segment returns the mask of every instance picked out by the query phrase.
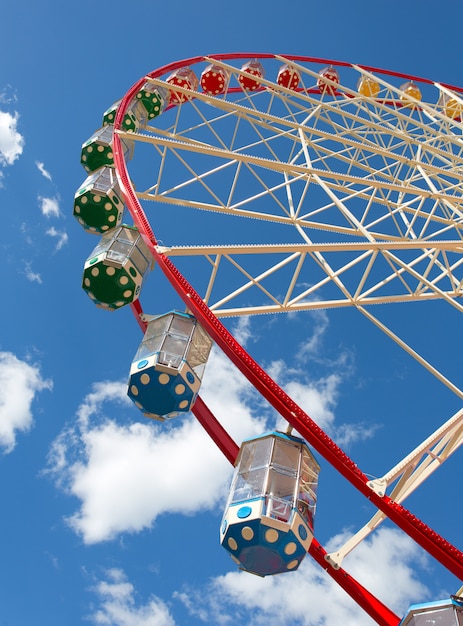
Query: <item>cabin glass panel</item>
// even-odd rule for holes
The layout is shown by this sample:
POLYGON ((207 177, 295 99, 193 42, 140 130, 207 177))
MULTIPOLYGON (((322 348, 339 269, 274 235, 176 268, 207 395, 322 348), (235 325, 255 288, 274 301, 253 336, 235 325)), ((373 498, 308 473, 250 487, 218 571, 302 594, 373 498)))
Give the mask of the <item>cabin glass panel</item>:
POLYGON ((115 177, 114 170, 109 167, 104 167, 98 170, 93 174, 89 176, 86 182, 90 183, 93 182, 93 186, 94 190, 102 191, 106 191, 113 185, 115 181, 115 177))
POLYGON ((114 181, 114 172, 113 168, 107 167, 102 167, 97 170, 89 175, 84 182, 82 186, 89 187, 87 186, 92 186, 94 190, 98 191, 102 191, 106 192, 112 185, 114 181))
POLYGON ((270 468, 268 478, 267 490, 270 495, 284 499, 292 504, 295 502, 296 490, 296 476, 289 475, 285 472, 282 472, 275 468, 270 468))
POLYGON ((130 242, 117 239, 111 245, 108 251, 107 255, 107 259, 120 263, 124 262, 128 255, 132 246, 130 242))
POLYGON ((107 233, 103 234, 99 242, 94 249, 91 254, 90 257, 98 256, 100 254, 107 251, 109 247, 113 234, 109 231, 107 233))
POLYGON ((165 337, 159 357, 159 362, 165 365, 178 368, 182 361, 188 345, 188 337, 184 337, 168 333, 165 337))
POLYGON ((147 269, 149 264, 149 260, 142 252, 138 247, 135 247, 131 254, 131 259, 134 265, 138 270, 143 275, 147 269))
POLYGON ((295 499, 297 482, 295 474, 292 476, 275 468, 271 468, 268 475, 268 482, 266 491, 268 495, 267 502, 267 507, 266 514, 270 517, 283 521, 288 522, 293 508, 295 504, 295 499))
POLYGON ((295 445, 282 439, 275 439, 274 448, 272 458, 272 465, 280 468, 284 471, 289 472, 295 476, 297 473, 299 465, 299 459, 301 450, 300 446, 295 445))
POLYGON ((168 326, 169 320, 167 317, 160 317, 149 322, 142 342, 135 356, 135 361, 140 360, 152 354, 156 353, 160 350, 164 336, 168 326))
POLYGON ((150 340, 164 335, 167 331, 169 326, 170 320, 168 316, 164 316, 151 320, 148 325, 145 335, 145 340, 150 339, 150 340))
POLYGON ((265 438, 256 440, 243 444, 233 479, 229 497, 229 504, 252 498, 263 497, 267 481, 268 466, 271 456, 273 442, 271 438, 265 438))
POLYGON ((172 317, 170 329, 169 329, 171 333, 181 335, 187 337, 191 334, 191 330, 194 324, 194 319, 177 315, 172 317))
POLYGON ((273 444, 273 440, 270 438, 265 438, 261 439, 258 439, 243 445, 242 452, 239 461, 240 471, 243 473, 251 469, 259 468, 268 466, 270 461, 273 444))
POLYGON ((212 344, 212 341, 204 329, 197 323, 191 340, 191 342, 188 357, 188 363, 197 376, 201 379, 203 374, 212 344))
POLYGON ((126 258, 130 257, 130 260, 142 276, 148 268, 149 260, 145 254, 141 251, 139 245, 144 245, 138 230, 126 227, 122 227, 116 233, 109 231, 103 235, 101 242, 94 251, 94 255, 98 254, 100 251, 107 250, 107 260, 123 264, 126 258))
POLYGON ((297 506, 301 515, 313 530, 313 519, 315 514, 317 495, 318 478, 319 470, 312 457, 307 449, 303 449, 302 453, 300 474, 298 500, 297 506))
POLYGON ((113 125, 107 125, 95 131, 88 141, 88 143, 98 140, 105 143, 110 144, 112 140, 113 134, 113 125))
POLYGON ((168 366, 178 368, 184 359, 190 365, 200 380, 205 367, 212 344, 212 340, 193 317, 172 313, 154 319, 149 322, 142 342, 134 359, 139 360, 153 354, 159 353, 158 362, 168 366))
POLYGON ((265 491, 265 487, 267 475, 267 468, 261 468, 236 473, 235 475, 230 494, 229 504, 246 500, 263 497, 265 491))
POLYGON ((164 337, 159 358, 159 363, 173 367, 179 367, 186 354, 192 327, 195 321, 191 318, 179 316, 172 316, 170 319, 171 324, 169 330, 164 337))

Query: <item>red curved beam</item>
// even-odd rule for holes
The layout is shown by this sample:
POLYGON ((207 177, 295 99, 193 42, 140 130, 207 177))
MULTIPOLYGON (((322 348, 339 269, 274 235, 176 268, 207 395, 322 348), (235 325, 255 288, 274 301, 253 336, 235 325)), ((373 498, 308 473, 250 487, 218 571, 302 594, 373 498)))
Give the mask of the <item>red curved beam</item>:
MULTIPOLYGON (((222 61, 241 59, 274 59, 276 55, 269 53, 251 53, 225 53, 208 55, 207 57, 201 56, 194 57, 170 63, 154 70, 141 79, 136 83, 139 89, 146 80, 146 78, 159 78, 164 74, 170 73, 182 67, 188 66, 211 59, 222 61)), ((372 73, 399 78, 420 83, 432 85, 437 82, 430 79, 409 74, 362 64, 354 64, 347 62, 329 59, 289 54, 278 55, 289 61, 299 62, 314 63, 322 65, 331 65, 339 67, 353 67, 354 65, 372 73)), ((445 83, 439 83, 443 86, 460 93, 463 93, 463 87, 460 87, 445 83)))
POLYGON ((397 626, 401 619, 379 600, 357 581, 345 571, 341 569, 337 570, 328 565, 326 558, 327 553, 314 537, 309 549, 309 553, 314 559, 336 582, 340 587, 344 589, 353 600, 373 619, 382 626, 397 626))

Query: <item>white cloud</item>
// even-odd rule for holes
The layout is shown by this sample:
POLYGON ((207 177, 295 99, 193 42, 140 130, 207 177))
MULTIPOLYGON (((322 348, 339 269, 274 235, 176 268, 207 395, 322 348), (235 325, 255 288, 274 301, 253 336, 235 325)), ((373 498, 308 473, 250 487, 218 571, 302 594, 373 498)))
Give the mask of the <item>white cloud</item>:
POLYGON ((348 447, 354 443, 371 439, 380 427, 376 424, 364 423, 357 423, 341 424, 335 421, 335 411, 337 404, 340 386, 343 381, 338 374, 332 374, 315 382, 291 380, 284 385, 285 390, 292 399, 326 432, 335 440, 338 445, 348 447))
POLYGON ((239 445, 243 439, 261 434, 266 428, 266 406, 259 395, 241 373, 235 368, 224 354, 217 349, 213 349, 208 362, 201 391, 201 395, 212 411, 230 434, 239 445))
POLYGON ((39 368, 19 359, 13 354, 9 352, 0 352, 0 444, 7 454, 12 451, 16 442, 16 432, 21 431, 26 431, 31 428, 33 421, 31 406, 36 394, 43 389, 51 389, 52 385, 51 381, 42 378, 39 368))
POLYGON ((35 163, 41 174, 46 178, 51 181, 52 181, 52 177, 50 173, 45 169, 44 163, 37 161, 35 163))
POLYGON ((19 115, 16 111, 13 115, 7 112, 0 111, 0 165, 12 165, 14 162, 22 153, 24 145, 24 138, 17 130, 17 124, 19 119, 19 115))
POLYGON ((66 232, 64 231, 59 231, 53 227, 50 227, 46 232, 46 234, 52 237, 57 239, 56 249, 57 251, 61 249, 68 241, 68 236, 66 232))
MULTIPOLYGON (((126 384, 114 382, 97 383, 79 408, 77 425, 63 432, 53 445, 49 459, 49 468, 61 485, 81 501, 80 509, 67 521, 87 544, 115 538, 120 532, 135 532, 151 527, 158 515, 167 512, 189 515, 201 510, 214 508, 227 492, 232 468, 197 421, 190 416, 180 417, 169 427, 150 421, 139 412, 139 420, 129 425, 122 425, 101 416, 102 404, 108 401, 134 407, 126 395, 126 384), (188 489, 183 488, 188 475, 188 489)), ((250 387, 220 353, 214 352, 208 365, 208 384, 204 391, 204 397, 225 427, 239 443, 244 437, 258 434, 264 430, 264 424, 254 418, 247 404, 250 387)))
POLYGON ((60 211, 59 202, 57 198, 51 198, 43 197, 39 196, 38 200, 39 200, 40 207, 42 214, 46 217, 60 217, 60 211))
POLYGON ((244 347, 254 335, 254 331, 255 330, 251 331, 251 318, 248 316, 243 316, 238 318, 238 320, 235 326, 233 334, 236 340, 244 347))
POLYGON ((24 274, 29 281, 32 282, 37 282, 38 284, 42 284, 42 279, 40 274, 31 270, 31 263, 27 262, 26 261, 24 270, 24 274))
POLYGON ((302 382, 295 380, 290 381, 285 384, 285 390, 292 399, 305 411, 313 418, 319 426, 325 430, 331 429, 335 419, 334 410, 337 402, 338 390, 341 380, 337 374, 332 374, 315 382, 307 381, 302 382))
MULTIPOLYGON (((190 612, 207 623, 220 624, 246 623, 250 626, 289 626, 296 624, 303 626, 324 626, 328 624, 341 624, 345 626, 372 626, 373 620, 312 559, 308 555, 297 571, 276 576, 263 578, 237 571, 215 578, 207 589, 184 589, 176 594, 190 612)), ((416 571, 418 565, 425 567, 426 563, 421 551, 411 539, 394 529, 382 528, 350 555, 347 571, 385 604, 400 616, 404 613, 411 601, 418 601, 426 596, 428 590, 418 579, 416 571)))
MULTIPOLYGON (((311 318, 311 334, 308 339, 303 339, 294 351, 294 357, 289 365, 281 359, 274 360, 266 366, 266 371, 307 414, 318 425, 341 446, 349 446, 354 443, 370 439, 378 429, 378 425, 370 423, 358 423, 340 424, 336 419, 336 410, 342 384, 353 374, 352 356, 346 351, 337 352, 334 361, 325 356, 321 357, 323 338, 329 326, 328 318, 325 311, 313 311, 311 318), (314 378, 314 372, 327 371, 326 375, 314 378), (309 362, 316 363, 316 367, 312 366, 308 367, 309 362)), ((290 314, 296 324, 300 314, 290 314)))
POLYGON ((0 103, 10 105, 13 103, 17 102, 17 96, 15 92, 11 86, 7 84, 7 87, 1 92, 0 93, 0 103))
POLYGON ((88 619, 95 624, 104 624, 112 626, 175 626, 175 622, 170 614, 168 606, 155 596, 151 596, 146 604, 137 606, 134 586, 130 583, 122 570, 114 568, 106 571, 106 579, 99 582, 93 589, 98 598, 98 608, 88 619))
POLYGON ((329 326, 329 319, 326 311, 322 310, 315 310, 311 312, 311 317, 313 324, 312 335, 301 344, 299 352, 297 356, 299 359, 303 359, 308 355, 314 353, 318 353, 321 347, 322 340, 329 326))
POLYGON ((213 506, 218 495, 223 491, 224 483, 228 475, 228 466, 197 423, 187 418, 180 428, 167 433, 143 423, 136 423, 127 427, 108 422, 85 433, 82 437, 86 454, 86 462, 72 467, 72 491, 82 502, 81 510, 69 520, 73 528, 83 536, 85 542, 90 543, 112 538, 122 531, 134 532, 151 526, 158 515, 166 511, 187 514, 213 506), (195 462, 199 456, 203 460, 200 464, 195 462), (184 487, 188 475, 188 490, 184 487))
MULTIPOLYGON (((428 599, 429 591, 418 576, 418 570, 426 571, 429 566, 429 558, 422 548, 417 545, 414 541, 397 528, 383 526, 357 547, 343 562, 343 566, 357 579, 388 606, 401 615, 405 612, 410 602, 417 602, 428 599)), ((327 549, 334 549, 348 540, 351 535, 346 533, 334 537, 327 549)))

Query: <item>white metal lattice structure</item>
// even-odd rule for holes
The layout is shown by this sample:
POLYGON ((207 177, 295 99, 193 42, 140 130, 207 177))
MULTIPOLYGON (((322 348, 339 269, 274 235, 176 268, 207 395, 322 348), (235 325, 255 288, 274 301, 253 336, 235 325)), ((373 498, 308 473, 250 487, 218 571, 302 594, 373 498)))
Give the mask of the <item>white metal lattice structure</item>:
MULTIPOLYGON (((371 313, 372 305, 441 300, 461 313, 463 289, 463 181, 462 90, 417 78, 351 64, 273 55, 257 55, 263 69, 254 89, 242 89, 244 55, 224 55, 212 58, 198 58, 188 64, 198 77, 210 63, 227 78, 227 88, 219 95, 176 85, 175 89, 185 102, 173 104, 138 133, 117 131, 124 138, 137 142, 133 160, 142 163, 131 182, 147 213, 155 212, 160 251, 173 259, 217 317, 300 311, 322 308, 355 307, 461 399, 463 391, 371 313), (280 85, 276 77, 283 64, 299 79, 297 88, 280 85), (192 241, 189 220, 203 220, 202 241, 192 241), (339 82, 325 77, 319 89, 320 72, 327 64, 338 72, 339 82), (363 79, 375 87, 360 94, 358 86, 363 79), (174 220, 167 214, 174 205, 177 212, 174 220)), ((393 469, 370 486, 379 494, 395 484, 391 497, 400 503, 463 442, 463 412, 459 412, 393 469)), ((334 566, 385 517, 380 512, 346 546, 330 556, 334 566)), ((169 90, 168 66, 145 77, 151 86, 169 90)))

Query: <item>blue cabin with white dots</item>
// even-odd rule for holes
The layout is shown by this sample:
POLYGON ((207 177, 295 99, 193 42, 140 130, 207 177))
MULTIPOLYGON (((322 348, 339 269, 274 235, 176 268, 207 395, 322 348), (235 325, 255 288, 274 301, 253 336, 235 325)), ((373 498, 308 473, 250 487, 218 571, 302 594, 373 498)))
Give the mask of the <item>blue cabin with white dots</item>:
POLYGON ((176 311, 172 311, 163 315, 157 316, 149 320, 143 340, 136 354, 131 366, 128 387, 128 394, 138 408, 148 417, 163 421, 189 411, 193 405, 199 392, 202 378, 212 345, 212 340, 193 315, 176 311))
POLYGON ((272 575, 296 570, 307 553, 313 538, 313 527, 320 467, 307 445, 302 439, 277 431, 273 431, 258 437, 244 441, 241 446, 220 531, 220 542, 242 570, 261 576, 272 575))
POLYGON ((399 626, 463 626, 463 597, 452 596, 451 598, 440 601, 411 605, 405 617, 400 621, 399 626))

